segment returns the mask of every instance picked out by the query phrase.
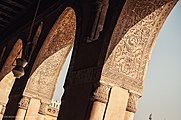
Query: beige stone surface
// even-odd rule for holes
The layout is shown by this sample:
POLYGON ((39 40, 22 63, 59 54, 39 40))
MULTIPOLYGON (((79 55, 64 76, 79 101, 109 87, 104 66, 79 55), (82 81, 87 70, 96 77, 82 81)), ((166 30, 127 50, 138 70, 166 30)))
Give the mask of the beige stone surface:
POLYGON ((17 112, 17 114, 15 118, 15 120, 24 120, 26 114, 26 110, 21 108, 19 108, 17 112))
POLYGON ((0 120, 2 120, 3 116, 4 115, 0 114, 0 120))
POLYGON ((38 112, 40 107, 40 100, 32 98, 30 101, 30 102, 26 115, 25 120, 36 120, 38 116, 38 112))
POLYGON ((40 114, 38 114, 37 120, 45 120, 45 117, 47 116, 40 114))
POLYGON ((124 120, 124 117, 126 109, 128 99, 129 95, 128 90, 126 90, 122 88, 118 87, 113 87, 111 90, 110 96, 108 104, 106 111, 105 118, 105 120, 124 120))
POLYGON ((8 73, 0 82, 0 95, 1 95, 0 99, 0 103, 6 104, 7 103, 9 94, 13 85, 15 80, 14 76, 12 72, 8 73))
POLYGON ((134 113, 132 112, 127 111, 125 112, 125 116, 124 120, 133 120, 134 116, 134 113))
POLYGON ((46 116, 45 120, 57 120, 57 116, 46 115, 46 116))
POLYGON ((102 120, 103 118, 106 106, 106 103, 98 102, 100 101, 95 101, 93 104, 93 106, 90 117, 90 120, 102 120))
POLYGON ((2 107, 4 106, 0 105, 0 120, 2 120, 3 116, 1 113, 2 109, 2 107))

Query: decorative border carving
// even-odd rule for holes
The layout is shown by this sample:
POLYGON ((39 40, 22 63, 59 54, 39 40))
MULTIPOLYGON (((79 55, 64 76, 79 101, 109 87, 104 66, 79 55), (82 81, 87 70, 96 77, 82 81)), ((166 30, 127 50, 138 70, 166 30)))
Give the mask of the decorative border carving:
POLYGON ((132 93, 130 93, 129 96, 127 104, 127 106, 126 110, 134 113, 136 112, 138 100, 140 97, 139 95, 132 93))
POLYGON ((39 110, 39 112, 37 113, 44 115, 48 114, 47 113, 48 105, 47 103, 41 103, 39 110))
POLYGON ((109 98, 109 94, 111 89, 111 86, 108 85, 103 83, 100 83, 99 87, 95 90, 93 98, 95 98, 93 99, 99 101, 103 103, 107 103, 109 98))
POLYGON ((19 103, 19 108, 21 108, 27 110, 30 102, 30 98, 25 96, 23 96, 23 99, 22 97, 19 103))
POLYGON ((50 31, 39 52, 36 60, 34 64, 31 72, 32 72, 27 84, 25 90, 23 94, 24 95, 37 98, 40 99, 46 100, 46 102, 51 102, 58 78, 59 74, 67 56, 73 45, 75 36, 76 24, 76 18, 75 13, 73 9, 69 7, 67 7, 62 13, 57 20, 50 31))
POLYGON ((128 0, 126 2, 113 33, 108 50, 107 56, 103 70, 102 75, 105 79, 103 81, 114 84, 123 88, 137 92, 140 94, 142 94, 144 79, 146 72, 147 65, 151 55, 151 51, 156 40, 158 33, 171 10, 176 2, 176 0, 168 0, 154 1, 156 2, 145 0, 138 1, 136 0, 128 0))

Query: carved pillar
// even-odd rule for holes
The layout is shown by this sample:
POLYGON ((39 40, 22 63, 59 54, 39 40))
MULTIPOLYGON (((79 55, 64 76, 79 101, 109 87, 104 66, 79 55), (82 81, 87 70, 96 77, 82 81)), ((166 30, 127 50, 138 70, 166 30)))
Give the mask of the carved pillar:
POLYGON ((45 103, 41 102, 41 103, 38 114, 38 119, 36 120, 44 120, 46 116, 48 105, 49 104, 45 103))
POLYGON ((5 108, 6 108, 4 104, 0 103, 0 120, 2 120, 5 110, 5 108))
POLYGON ((19 104, 19 108, 16 115, 15 120, 24 120, 25 118, 26 112, 28 108, 30 102, 30 98, 25 96, 22 96, 24 97, 20 100, 19 104))
POLYGON ((94 97, 93 95, 94 101, 93 106, 91 111, 90 120, 102 120, 105 112, 107 101, 108 103, 110 88, 111 90, 111 86, 107 85, 103 83, 100 83, 100 85, 96 90, 94 93, 94 97))
POLYGON ((133 120, 134 114, 136 112, 137 106, 138 101, 140 97, 141 96, 134 93, 130 93, 129 96, 126 110, 125 115, 125 116, 124 120, 133 120))

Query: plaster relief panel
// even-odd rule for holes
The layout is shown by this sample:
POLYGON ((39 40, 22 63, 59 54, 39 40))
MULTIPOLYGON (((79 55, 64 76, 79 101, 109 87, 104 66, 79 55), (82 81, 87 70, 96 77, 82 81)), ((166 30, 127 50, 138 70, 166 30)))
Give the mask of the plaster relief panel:
POLYGON ((66 8, 64 12, 63 12, 55 23, 47 37, 38 55, 32 70, 32 74, 29 79, 26 87, 24 93, 25 96, 34 97, 40 99, 45 102, 47 103, 51 102, 56 85, 59 74, 67 56, 73 46, 74 39, 75 35, 76 18, 73 9, 69 8, 66 8))
POLYGON ((140 94, 142 93, 143 86, 143 82, 145 75, 147 65, 150 58, 151 52, 157 36, 166 18, 172 9, 176 2, 176 0, 161 0, 157 1, 153 0, 143 0, 139 1, 135 0, 128 0, 125 5, 119 18, 111 39, 107 54, 107 57, 103 69, 101 81, 102 80, 124 88, 130 90, 134 91, 140 94))

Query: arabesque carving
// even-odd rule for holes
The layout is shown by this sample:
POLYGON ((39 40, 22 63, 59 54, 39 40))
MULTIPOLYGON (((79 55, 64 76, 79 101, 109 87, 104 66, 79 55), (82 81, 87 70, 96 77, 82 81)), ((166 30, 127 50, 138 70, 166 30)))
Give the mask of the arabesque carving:
POLYGON ((27 110, 30 102, 30 98, 25 96, 23 96, 20 101, 19 104, 19 108, 21 108, 27 110))
POLYGON ((27 85, 23 94, 27 96, 35 97, 44 101, 50 103, 53 96, 59 74, 68 54, 73 46, 74 39, 75 35, 76 20, 74 11, 70 8, 66 8, 65 10, 58 19, 51 30, 46 39, 38 55, 32 70, 32 74, 29 79, 27 85))
POLYGON ((104 80, 108 82, 124 88, 130 90, 132 90, 141 94, 143 89, 143 82, 148 62, 150 58, 151 52, 157 36, 166 18, 176 2, 176 0, 161 0, 157 1, 153 0, 139 0, 141 1, 133 0, 128 0, 126 2, 113 33, 108 50, 107 56, 103 70, 102 76, 104 77, 104 80))
POLYGON ((106 103, 107 103, 109 98, 109 94, 110 92, 111 86, 108 85, 104 83, 100 83, 99 87, 95 90, 93 98, 95 98, 93 99, 101 102, 106 103))
POLYGON ((47 113, 48 105, 49 104, 45 103, 42 102, 40 106, 39 111, 38 113, 44 115, 48 114, 47 113))
POLYGON ((132 93, 130 93, 129 96, 127 104, 127 106, 126 110, 134 113, 136 112, 138 101, 140 97, 139 95, 132 93))

